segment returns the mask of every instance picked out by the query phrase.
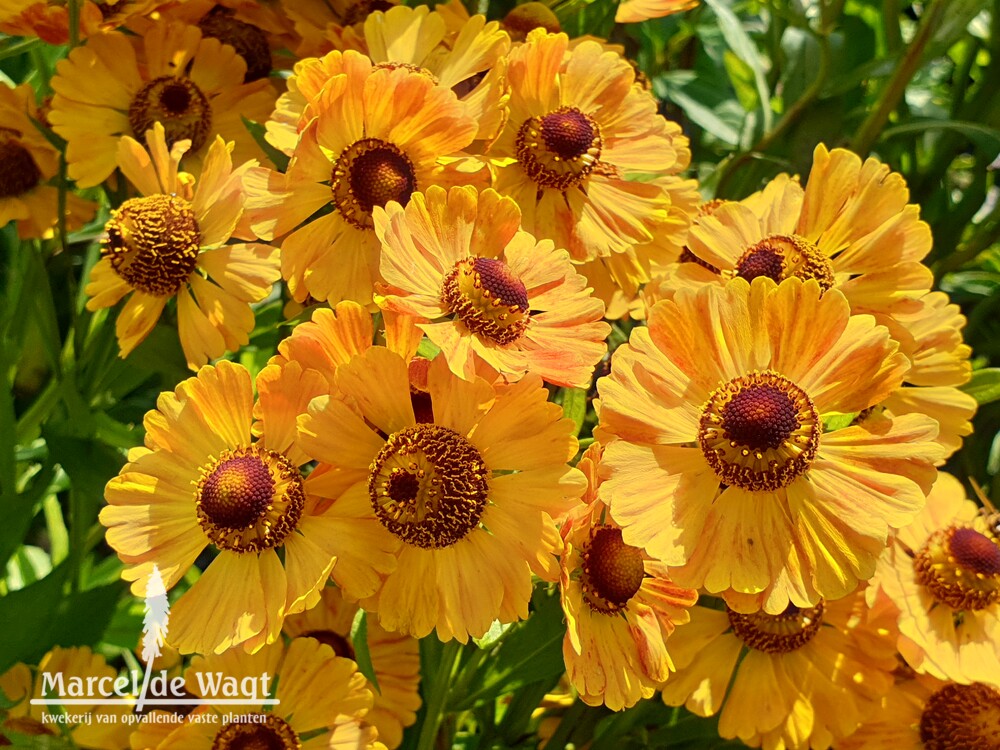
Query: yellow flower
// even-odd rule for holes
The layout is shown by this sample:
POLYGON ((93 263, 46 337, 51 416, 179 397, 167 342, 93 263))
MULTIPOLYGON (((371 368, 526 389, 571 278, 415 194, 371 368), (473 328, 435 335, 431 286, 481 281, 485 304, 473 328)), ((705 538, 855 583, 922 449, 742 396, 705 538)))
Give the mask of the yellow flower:
POLYGON ((217 672, 242 683, 248 677, 259 685, 263 675, 268 675, 271 695, 278 702, 268 708, 233 705, 199 708, 196 715, 172 732, 157 746, 157 750, 247 750, 252 747, 272 750, 299 750, 303 748, 351 748, 355 750, 385 750, 385 745, 377 741, 377 731, 367 724, 367 714, 372 705, 372 695, 353 661, 337 656, 331 647, 313 639, 296 638, 286 647, 280 642, 271 644, 251 655, 236 649, 217 656, 195 657, 185 673, 187 690, 200 698, 226 698, 225 694, 206 691, 198 676, 217 672), (215 721, 205 719, 207 713, 215 713, 215 721))
MULTIPOLYGON (((372 14, 364 24, 363 33, 348 49, 365 54, 377 68, 392 69, 402 67, 425 76, 438 86, 455 92, 478 125, 476 140, 493 138, 506 120, 507 89, 505 84, 506 54, 510 45, 509 37, 493 22, 487 23, 482 15, 472 16, 454 31, 447 28, 445 16, 424 6, 413 8, 400 6, 372 14)), ((340 52, 319 57, 307 57, 297 62, 288 82, 288 91, 280 96, 267 126, 269 143, 291 156, 299 135, 314 115, 315 103, 328 80, 342 71, 344 63, 340 52)), ((467 168, 480 168, 482 164, 474 163, 467 168)))
POLYGON ((699 716, 719 715, 718 733, 725 739, 739 738, 746 744, 768 750, 825 748, 854 731, 859 724, 879 708, 881 697, 892 688, 892 671, 896 664, 891 639, 867 631, 863 615, 863 595, 854 595, 834 602, 821 601, 808 608, 790 607, 780 614, 740 614, 728 608, 722 611, 695 606, 690 612, 690 624, 679 626, 669 641, 677 672, 662 686, 662 698, 667 705, 683 705, 699 716))
POLYGON ((119 136, 126 135, 142 139, 155 122, 163 123, 169 147, 183 140, 191 140, 190 150, 185 156, 185 170, 198 176, 203 158, 217 135, 236 144, 234 154, 238 163, 260 156, 260 151, 240 118, 264 122, 273 107, 275 93, 266 79, 243 84, 246 65, 233 48, 203 35, 199 28, 176 23, 157 23, 143 37, 130 37, 118 32, 94 35, 84 46, 73 49, 68 58, 59 62, 51 85, 55 91, 50 119, 54 131, 67 140, 68 174, 82 187, 97 185, 115 171, 119 136))
POLYGON ((588 490, 583 499, 585 504, 571 511, 561 530, 566 545, 561 558, 561 602, 568 626, 562 649, 568 676, 583 701, 590 705, 604 705, 616 711, 631 707, 642 698, 651 698, 658 684, 666 680, 673 665, 665 642, 677 624, 688 622, 687 610, 698 600, 697 592, 674 585, 662 564, 650 559, 641 549, 623 543, 621 529, 606 516, 606 506, 597 498, 599 464, 604 449, 596 442, 584 454, 577 467, 588 477, 588 490))
POLYGON ((509 54, 508 76, 511 86, 509 121, 488 154, 496 173, 495 189, 513 198, 522 210, 524 229, 540 238, 552 239, 558 247, 567 248, 575 261, 581 262, 621 252, 652 240, 657 227, 667 221, 670 199, 662 185, 641 179, 656 174, 673 175, 682 168, 680 152, 686 152, 687 143, 657 112, 655 98, 635 85, 635 71, 624 58, 593 41, 584 41, 570 49, 568 36, 535 30, 509 54))
POLYGON ((881 709, 852 735, 836 744, 837 750, 958 750, 1000 747, 1000 691, 983 684, 962 685, 942 682, 926 676, 898 682, 885 697, 881 709))
POLYGON ((399 7, 369 16, 364 28, 365 53, 377 64, 418 66, 436 78, 439 86, 454 90, 478 124, 476 140, 492 140, 507 121, 506 56, 510 47, 510 39, 496 21, 487 22, 483 15, 474 15, 454 33, 447 29, 444 16, 425 7, 413 8, 399 7))
POLYGON ((62 648, 57 646, 43 656, 36 671, 24 664, 17 664, 0 677, 0 688, 7 699, 15 704, 11 709, 0 711, 0 746, 13 744, 18 734, 33 737, 59 737, 62 725, 58 721, 63 711, 79 719, 68 726, 69 734, 76 747, 86 750, 120 750, 128 744, 129 726, 125 720, 131 712, 130 705, 75 705, 62 707, 30 704, 31 699, 57 698, 50 685, 44 684, 43 675, 61 675, 64 682, 72 678, 80 678, 86 685, 88 679, 103 680, 109 684, 118 677, 118 672, 107 664, 104 657, 94 653, 87 647, 62 648))
POLYGON ((195 368, 247 343, 256 321, 249 303, 262 301, 280 275, 276 249, 262 244, 227 244, 243 214, 242 177, 253 161, 233 170, 229 147, 218 136, 206 153, 202 175, 192 190, 192 177, 177 170, 190 142, 183 140, 168 151, 164 127, 157 122, 147 134, 148 151, 130 137, 121 138, 118 148, 118 163, 125 177, 134 184, 142 196, 129 199, 111 213, 101 259, 92 270, 87 288, 89 310, 111 307, 130 294, 115 324, 122 358, 128 355, 151 332, 170 297, 177 297, 179 337, 189 366, 195 368))
MULTIPOLYGON (((0 161, 0 229, 11 221, 16 221, 18 235, 21 239, 51 237, 58 220, 58 188, 47 183, 58 173, 59 154, 38 130, 32 121, 39 119, 34 92, 30 85, 23 84, 14 88, 0 84, 0 161)), ((68 191, 66 213, 68 230, 78 228, 93 216, 96 205, 68 191)))
MULTIPOLYGON (((374 705, 364 719, 378 730, 380 740, 391 750, 402 743, 403 729, 415 723, 417 710, 421 707, 420 690, 420 661, 418 640, 385 630, 371 617, 367 624, 367 641, 372 664, 378 683, 378 691, 369 682, 368 687, 374 695, 374 705)), ((345 601, 340 591, 333 587, 323 589, 320 605, 305 612, 289 617, 286 621, 284 630, 286 635, 313 638, 332 647, 337 655, 354 660, 355 656, 350 637, 352 623, 360 607, 345 601)))
POLYGON ((375 210, 376 233, 382 243, 381 274, 386 282, 377 301, 387 310, 432 321, 419 326, 442 351, 454 373, 461 377, 495 379, 497 372, 507 380, 517 380, 526 372, 538 373, 549 383, 588 388, 595 365, 607 351, 605 340, 610 328, 602 321, 603 305, 591 295, 584 277, 576 273, 566 252, 519 230, 521 213, 514 202, 490 189, 478 194, 473 187, 456 187, 448 191, 434 185, 424 193, 415 193, 405 209, 396 202, 375 210))
MULTIPOLYGON (((377 612, 383 628, 422 637, 435 630, 442 641, 484 635, 494 620, 510 622, 527 617, 532 572, 551 581, 557 577, 561 540, 554 521, 584 489, 582 474, 566 464, 578 450, 571 420, 563 419, 560 407, 547 401, 540 377, 528 375, 516 384, 498 390, 483 380, 465 381, 454 376, 441 356, 426 368, 426 390, 412 391, 407 361, 387 349, 375 346, 337 368, 335 375, 341 398, 314 401, 307 416, 300 419, 300 441, 336 485, 331 507, 364 523, 377 519, 380 544, 391 543, 399 562, 377 593, 359 598, 364 609, 377 612)), ((351 587, 341 584, 352 599, 351 587)))
POLYGON ((915 302, 908 304, 905 311, 897 309, 891 317, 882 318, 911 362, 911 367, 904 380, 907 386, 898 390, 880 405, 894 415, 924 413, 936 419, 941 427, 938 440, 946 450, 945 459, 961 447, 963 437, 972 433, 972 418, 978 409, 976 400, 956 387, 969 381, 971 374, 971 348, 963 342, 962 331, 967 321, 956 304, 951 304, 946 293, 930 292, 915 302))
POLYGON ((623 0, 617 7, 615 19, 615 23, 638 23, 648 19, 659 18, 667 16, 694 8, 699 4, 699 0, 623 0))
POLYGON ((363 54, 334 52, 327 56, 329 78, 314 106, 313 118, 298 140, 286 175, 261 168, 248 171, 246 182, 251 227, 259 238, 270 240, 287 235, 282 242, 282 272, 295 299, 301 301, 308 296, 333 304, 345 299, 371 305, 374 280, 378 278, 379 243, 373 230, 372 209, 394 200, 404 204, 413 193, 443 179, 439 160, 467 146, 475 135, 476 124, 454 93, 439 87, 425 75, 405 69, 376 69, 363 54), (306 221, 325 206, 332 210, 312 220, 306 221))
POLYGON ((949 474, 941 473, 929 495, 926 507, 912 522, 897 533, 896 542, 881 557, 869 596, 873 602, 877 588, 898 608, 899 648, 901 654, 914 669, 941 679, 966 683, 977 681, 1000 686, 1000 541, 974 503, 966 498, 962 485, 949 474))
POLYGON ((291 22, 277 2, 249 0, 186 0, 158 8, 157 12, 148 16, 132 19, 127 23, 130 30, 143 35, 156 24, 173 21, 199 27, 204 38, 213 38, 231 46, 247 65, 243 82, 252 82, 270 75, 273 68, 280 67, 286 58, 280 54, 281 50, 294 48, 299 41, 291 22))
POLYGON ((363 32, 363 24, 374 12, 387 11, 401 4, 401 0, 281 0, 284 10, 293 22, 296 33, 301 37, 301 44, 294 50, 298 59, 322 55, 332 50, 356 49, 363 32))
POLYGON ((845 297, 836 290, 822 294, 818 282, 755 280, 752 285, 739 278, 724 286, 709 285, 698 292, 685 291, 652 307, 647 328, 634 328, 629 344, 616 350, 610 376, 597 382, 601 398, 599 438, 608 442, 603 463, 610 476, 600 489, 627 544, 638 546, 671 567, 671 576, 679 584, 724 594, 729 605, 742 611, 783 612, 790 603, 802 607, 847 595, 861 581, 871 577, 890 530, 907 524, 923 506, 942 450, 934 441, 938 425, 927 416, 912 414, 824 432, 824 421, 839 414, 853 414, 879 402, 899 386, 908 364, 886 331, 869 316, 851 315, 845 297))
POLYGON ((218 553, 195 584, 175 602, 171 613, 169 642, 181 652, 218 653, 239 644, 250 652, 278 639, 285 616, 315 605, 332 568, 335 581, 347 570, 356 596, 371 595, 395 561, 386 545, 381 544, 376 521, 342 516, 341 506, 320 508, 312 490, 313 477, 303 478, 299 467, 311 460, 296 438, 295 421, 312 398, 328 392, 324 378, 295 364, 266 367, 257 378, 258 399, 255 406, 250 374, 241 366, 224 361, 181 383, 175 392, 161 393, 157 410, 147 413, 145 447, 134 448, 123 471, 108 483, 105 494, 108 504, 100 514, 107 541, 126 565, 122 578, 133 581, 132 592, 141 597, 153 565, 157 565, 168 590, 181 579, 209 543, 218 553))

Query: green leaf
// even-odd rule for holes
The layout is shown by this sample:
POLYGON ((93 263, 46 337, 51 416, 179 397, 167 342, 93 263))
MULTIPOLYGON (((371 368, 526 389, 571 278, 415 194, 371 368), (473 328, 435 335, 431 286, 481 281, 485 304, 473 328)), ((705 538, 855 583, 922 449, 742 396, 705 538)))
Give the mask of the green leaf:
POLYGON ((857 413, 850 413, 844 414, 836 413, 827 416, 823 421, 824 432, 828 432, 849 427, 857 416, 857 413))
POLYGON ((882 139, 887 140, 897 136, 915 133, 924 133, 929 130, 948 130, 956 132, 966 137, 969 141, 990 153, 995 153, 1000 146, 1000 130, 976 123, 971 122, 928 118, 917 118, 905 123, 887 128, 882 133, 882 139))
POLYGON ((724 66, 729 76, 738 100, 745 110, 754 112, 760 101, 758 93, 755 88, 754 72, 743 60, 730 50, 726 50, 723 55, 724 66))
POLYGON ((463 695, 454 697, 455 703, 450 709, 457 711, 467 710, 527 685, 546 680, 563 673, 565 669, 562 654, 562 641, 565 634, 562 611, 558 594, 539 589, 532 600, 533 611, 527 620, 516 624, 487 659, 483 659, 483 666, 477 671, 463 695))
POLYGON ((511 626, 511 623, 501 623, 495 620, 487 632, 481 638, 473 638, 473 640, 480 649, 491 649, 501 639, 511 626))
POLYGON ((983 405, 1000 400, 1000 368, 985 368, 973 371, 969 382, 960 387, 961 390, 975 398, 978 404, 983 405))
POLYGON ((770 105, 770 95, 765 75, 763 60, 756 46, 748 35, 741 22, 729 6, 722 0, 706 0, 706 4, 714 11, 722 34, 731 51, 750 68, 763 115, 764 131, 771 130, 773 123, 773 115, 770 105))
POLYGON ((359 608, 352 623, 350 635, 357 665, 360 671, 374 687, 377 693, 381 693, 370 655, 367 631, 367 613, 359 608))
POLYGON ((285 154, 276 148, 266 140, 266 130, 265 126, 255 121, 249 119, 241 115, 244 125, 268 158, 280 172, 286 172, 290 158, 285 154))
POLYGON ((562 388, 562 405, 564 416, 572 420, 575 425, 575 430, 574 434, 578 435, 583 427, 587 412, 587 390, 579 388, 562 388))
POLYGON ((736 146, 740 140, 740 134, 738 128, 724 119, 716 110, 704 104, 705 99, 697 93, 699 87, 695 85, 682 87, 676 82, 684 77, 668 75, 658 77, 654 83, 657 95, 670 100, 680 107, 688 118, 727 146, 736 146))

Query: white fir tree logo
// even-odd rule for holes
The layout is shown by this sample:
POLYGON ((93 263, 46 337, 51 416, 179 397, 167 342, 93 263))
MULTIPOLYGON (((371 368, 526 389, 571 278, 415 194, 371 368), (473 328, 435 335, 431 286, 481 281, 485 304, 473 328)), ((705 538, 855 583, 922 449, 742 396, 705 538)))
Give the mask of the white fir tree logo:
POLYGON ((157 565, 154 563, 146 588, 143 624, 142 650, 141 655, 145 665, 142 687, 136 705, 136 711, 141 713, 150 681, 152 665, 155 659, 160 656, 168 629, 169 613, 169 603, 165 586, 157 565))

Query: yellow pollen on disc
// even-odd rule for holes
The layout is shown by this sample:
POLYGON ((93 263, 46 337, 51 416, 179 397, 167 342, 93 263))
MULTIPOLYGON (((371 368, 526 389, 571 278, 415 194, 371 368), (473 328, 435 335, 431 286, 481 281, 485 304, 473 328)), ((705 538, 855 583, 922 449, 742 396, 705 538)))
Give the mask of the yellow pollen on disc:
POLYGON ((0 127, 0 199, 15 197, 26 193, 37 186, 41 180, 42 175, 30 151, 20 143, 21 133, 12 129, 0 127))
POLYGON ((803 390, 786 378, 772 371, 754 371, 729 381, 712 392, 702 411, 698 440, 707 461, 723 484, 738 486, 748 491, 772 491, 786 486, 808 469, 817 454, 822 426, 818 413, 811 399, 803 390))
POLYGON ((168 296, 176 293, 187 280, 196 267, 201 238, 198 224, 190 203, 176 196, 153 195, 126 200, 118 209, 112 211, 106 226, 107 234, 103 250, 117 273, 134 288, 155 296, 168 296))
POLYGON ((925 750, 997 750, 1000 746, 1000 691, 979 682, 969 685, 949 684, 937 691, 927 700, 920 718, 919 728, 920 738, 925 750))
POLYGON ((530 318, 530 304, 526 287, 503 260, 470 256, 457 264, 445 278, 441 296, 443 304, 464 323, 471 332, 494 343, 502 345, 510 344, 521 338, 527 329, 530 318))
POLYGON ((833 268, 829 259, 812 243, 796 235, 771 235, 745 250, 737 262, 734 275, 749 281, 759 277, 766 277, 778 282, 788 278, 813 279, 817 281, 824 292, 835 284, 833 268))
POLYGON ((267 77, 272 69, 271 53, 267 35, 259 27, 236 19, 234 10, 221 6, 216 7, 197 23, 204 37, 213 38, 233 47, 237 54, 246 62, 247 68, 243 82, 249 82, 267 77))
POLYGON ((163 125, 168 146, 188 138, 191 142, 190 154, 198 151, 205 143, 210 132, 212 121, 212 110, 207 98, 194 82, 185 77, 163 76, 151 81, 141 88, 133 99, 128 112, 129 123, 136 138, 144 142, 146 132, 157 121, 163 125))
POLYGON ((423 548, 444 548, 458 542, 477 527, 488 502, 490 471, 475 446, 454 430, 436 425, 423 423, 392 433, 371 465, 368 487, 373 509, 378 519, 386 529, 406 543, 423 548))
POLYGON ((926 588, 937 602, 959 611, 968 610, 976 611, 984 609, 1000 601, 1000 544, 994 539, 971 526, 954 526, 934 532, 914 558, 914 569, 917 581, 926 588))
POLYGON ((286 721, 274 714, 260 714, 241 718, 226 724, 216 735, 210 750, 301 750, 302 742, 298 735, 286 721))
POLYGON ((599 125, 591 116, 574 107, 565 106, 541 116, 528 119, 521 125, 515 140, 516 156, 525 174, 540 187, 564 191, 580 184, 598 166, 603 140, 599 125))
POLYGON ((368 138, 353 143, 340 154, 334 165, 331 176, 331 187, 334 205, 343 218, 360 230, 373 229, 372 209, 376 206, 384 206, 392 200, 405 206, 412 194, 418 189, 414 167, 408 156, 394 144, 375 138, 368 138))
POLYGON ((789 653, 804 646, 812 640, 820 630, 823 621, 824 605, 822 600, 816 607, 802 608, 791 605, 780 615, 772 615, 761 612, 749 614, 741 614, 727 608, 731 628, 733 633, 751 649, 771 654, 789 653))
POLYGON ((584 590, 584 599, 593 610, 606 614, 616 613, 627 607, 628 603, 639 591, 645 575, 642 551, 623 542, 621 529, 603 525, 593 530, 590 541, 583 553, 583 574, 580 580, 584 590))
POLYGON ((199 521, 208 538, 221 549, 237 552, 258 552, 278 546, 297 526, 305 504, 304 484, 300 472, 280 453, 265 450, 255 446, 223 451, 219 458, 203 468, 196 492, 196 508, 199 521))

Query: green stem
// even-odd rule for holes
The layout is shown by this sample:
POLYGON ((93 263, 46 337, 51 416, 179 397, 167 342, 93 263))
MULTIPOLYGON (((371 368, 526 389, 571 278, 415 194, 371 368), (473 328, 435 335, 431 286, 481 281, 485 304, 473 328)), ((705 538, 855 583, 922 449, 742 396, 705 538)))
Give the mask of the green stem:
POLYGON ((919 68, 924 52, 945 10, 945 0, 932 0, 922 16, 916 33, 875 107, 870 112, 855 136, 851 149, 863 157, 868 155, 892 112, 897 108, 905 93, 907 87, 919 68))
POLYGON ((417 750, 433 750, 437 734, 445 709, 451 682, 463 649, 462 645, 456 641, 450 641, 443 646, 440 656, 440 660, 431 687, 426 706, 426 711, 418 740, 417 750))
POLYGON ((70 48, 76 47, 79 43, 80 10, 81 0, 69 0, 68 5, 69 41, 70 48))

